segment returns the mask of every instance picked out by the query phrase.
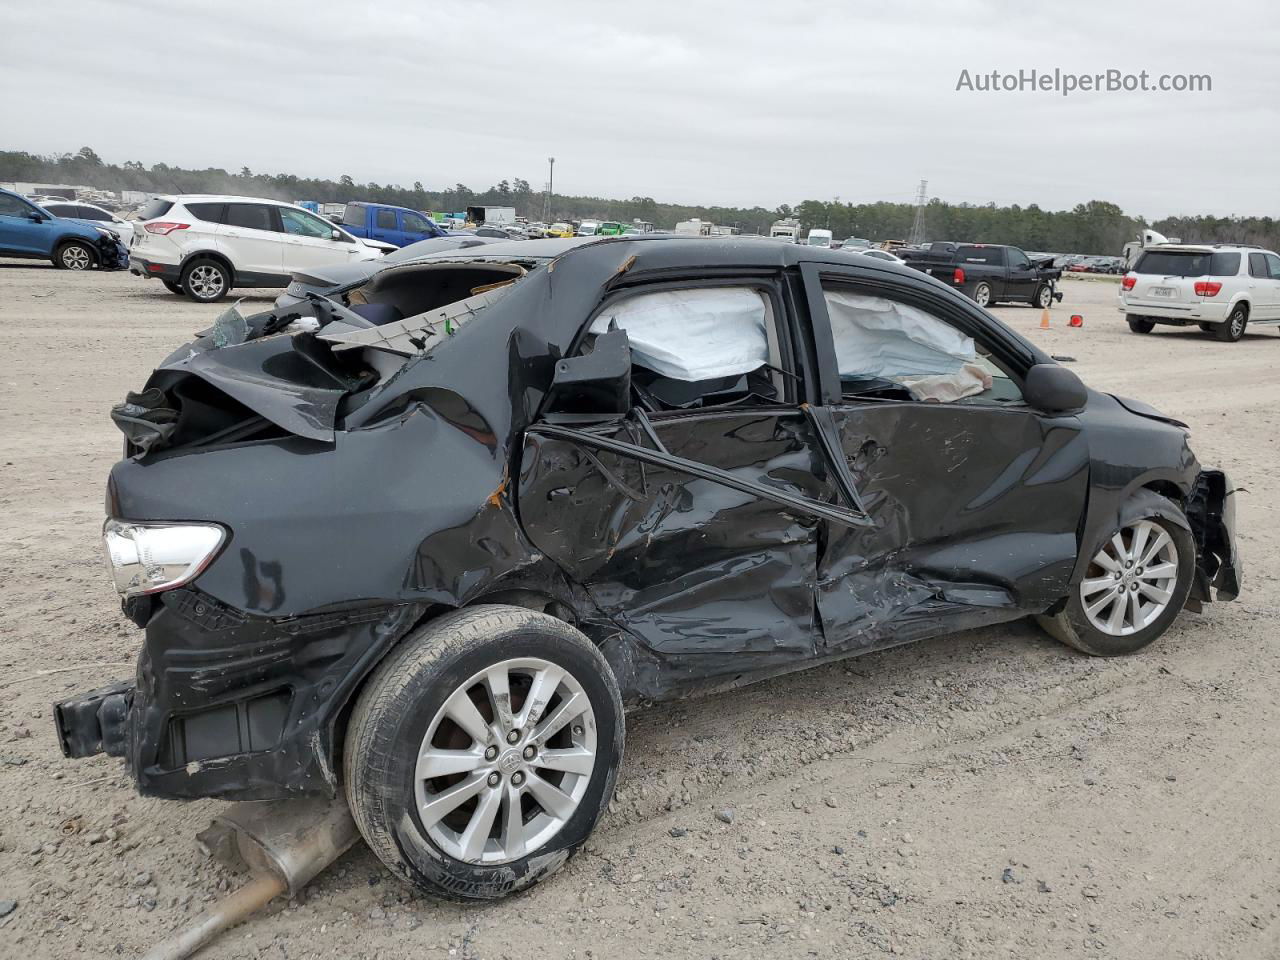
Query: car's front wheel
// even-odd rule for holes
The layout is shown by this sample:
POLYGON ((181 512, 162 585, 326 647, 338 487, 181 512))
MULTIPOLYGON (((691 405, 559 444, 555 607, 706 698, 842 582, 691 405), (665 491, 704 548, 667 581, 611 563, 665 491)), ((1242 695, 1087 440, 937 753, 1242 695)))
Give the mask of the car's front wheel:
POLYGON ((585 841, 611 798, 623 750, 624 718, 616 680, 599 650, 575 628, 549 615, 516 607, 484 605, 448 614, 413 633, 378 667, 359 697, 346 734, 345 789, 354 818, 367 843, 391 870, 431 894, 454 900, 490 900, 523 889, 551 874, 585 841))
POLYGON ((1037 290, 1034 299, 1035 306, 1043 309, 1047 309, 1051 307, 1053 300, 1053 290, 1051 286, 1047 284, 1042 284, 1037 290))
POLYGON ((1058 613, 1036 618, 1054 638, 1094 656, 1117 656, 1137 652, 1161 636, 1182 609, 1190 589, 1195 566, 1195 545, 1189 529, 1166 514, 1178 509, 1171 504, 1166 509, 1141 511, 1137 518, 1127 521, 1101 543, 1094 546, 1086 571, 1058 613))
POLYGON ((230 289, 230 277, 227 268, 215 259, 201 257, 193 260, 184 268, 180 284, 183 292, 192 300, 201 303, 211 303, 222 299, 230 289))
POLYGON ((69 270, 78 271, 91 269, 97 262, 97 254, 88 244, 80 241, 69 241, 62 244, 55 253, 54 262, 57 267, 69 270))

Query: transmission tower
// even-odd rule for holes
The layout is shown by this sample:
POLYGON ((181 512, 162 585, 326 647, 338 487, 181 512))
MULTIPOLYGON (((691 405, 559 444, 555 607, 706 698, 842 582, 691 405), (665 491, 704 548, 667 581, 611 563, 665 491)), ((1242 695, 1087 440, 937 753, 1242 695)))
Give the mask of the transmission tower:
POLYGON ((926 236, 925 217, 925 206, 927 202, 927 180, 921 179, 916 199, 916 204, 914 218, 908 242, 914 246, 924 242, 926 236))

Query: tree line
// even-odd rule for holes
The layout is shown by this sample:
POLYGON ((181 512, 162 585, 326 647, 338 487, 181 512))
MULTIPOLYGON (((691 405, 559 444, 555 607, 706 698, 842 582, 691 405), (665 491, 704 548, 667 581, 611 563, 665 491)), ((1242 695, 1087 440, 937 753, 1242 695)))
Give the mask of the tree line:
MULTIPOLYGON (((526 179, 514 177, 478 191, 460 183, 444 189, 427 189, 419 180, 410 185, 356 182, 349 174, 335 180, 253 172, 244 166, 236 174, 220 168, 190 169, 128 160, 121 164, 106 163, 91 147, 84 147, 77 152, 47 156, 18 151, 0 151, 0 180, 68 183, 110 190, 133 190, 151 193, 216 193, 250 195, 292 201, 342 202, 359 199, 431 211, 457 212, 471 205, 513 205, 519 214, 535 221, 543 217, 545 196, 526 179)), ((955 204, 933 198, 926 207, 926 238, 1014 244, 1030 251, 1115 254, 1145 226, 1188 242, 1248 242, 1274 249, 1280 246, 1280 222, 1270 217, 1173 216, 1151 222, 1127 215, 1114 203, 1095 200, 1056 212, 1038 207, 955 204)), ((743 233, 767 233, 773 221, 794 216, 804 228, 829 228, 836 238, 907 239, 916 213, 913 204, 882 202, 857 204, 807 199, 794 207, 784 204, 776 209, 670 204, 643 195, 622 199, 554 194, 549 215, 554 220, 606 219, 627 222, 643 219, 663 230, 693 218, 738 228, 743 233)))

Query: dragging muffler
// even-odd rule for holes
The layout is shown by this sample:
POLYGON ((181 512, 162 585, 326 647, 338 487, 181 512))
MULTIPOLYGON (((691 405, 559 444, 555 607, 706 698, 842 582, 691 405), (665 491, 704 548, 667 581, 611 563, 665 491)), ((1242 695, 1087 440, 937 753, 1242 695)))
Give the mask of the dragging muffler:
POLYGON ((197 842, 207 855, 227 866, 251 871, 251 880, 149 951, 141 960, 184 960, 219 934, 265 906, 273 897, 286 893, 292 897, 357 841, 359 834, 344 799, 311 799, 234 803, 218 816, 209 828, 197 835, 197 842))

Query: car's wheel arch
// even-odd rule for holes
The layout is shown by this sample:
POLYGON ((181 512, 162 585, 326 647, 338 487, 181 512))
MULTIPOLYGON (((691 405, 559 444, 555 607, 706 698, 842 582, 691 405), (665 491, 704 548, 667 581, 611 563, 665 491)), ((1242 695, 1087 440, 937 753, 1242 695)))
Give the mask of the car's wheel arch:
MULTIPOLYGON (((1145 517, 1159 516, 1193 533, 1184 511, 1192 485, 1171 470, 1156 470, 1135 478, 1117 494, 1108 498, 1105 506, 1098 505, 1096 496, 1092 496, 1077 532, 1077 559, 1069 581, 1068 591, 1074 590, 1081 580, 1093 554, 1096 541, 1125 526, 1145 517)), ((1070 592, 1045 611, 1046 615, 1056 614, 1064 607, 1070 592)))
POLYGON ((223 266, 228 271, 228 289, 235 286, 235 267, 224 254, 212 249, 199 249, 185 254, 180 262, 178 270, 179 276, 183 274, 190 263, 198 259, 211 259, 223 266))
MULTIPOLYGON (((346 690, 340 702, 330 709, 329 739, 326 762, 330 769, 337 771, 344 769, 342 751, 350 718, 361 693, 380 664, 395 653, 406 639, 433 621, 464 608, 482 605, 501 605, 531 610, 552 616, 578 629, 582 629, 566 598, 555 596, 552 591, 525 587, 505 587, 478 596, 459 606, 441 603, 429 606, 403 629, 374 657, 361 664, 359 677, 346 690)), ((595 645, 600 646, 600 638, 589 631, 582 631, 595 645)))
POLYGON ((1246 320, 1251 314, 1251 305, 1247 294, 1240 292, 1229 304, 1227 314, 1228 318, 1238 307, 1243 306, 1245 310, 1246 320))
POLYGON ((50 247, 50 257, 57 256, 58 252, 66 245, 73 242, 79 243, 88 248, 96 259, 100 259, 100 252, 96 241, 74 233, 64 233, 56 238, 50 247))

